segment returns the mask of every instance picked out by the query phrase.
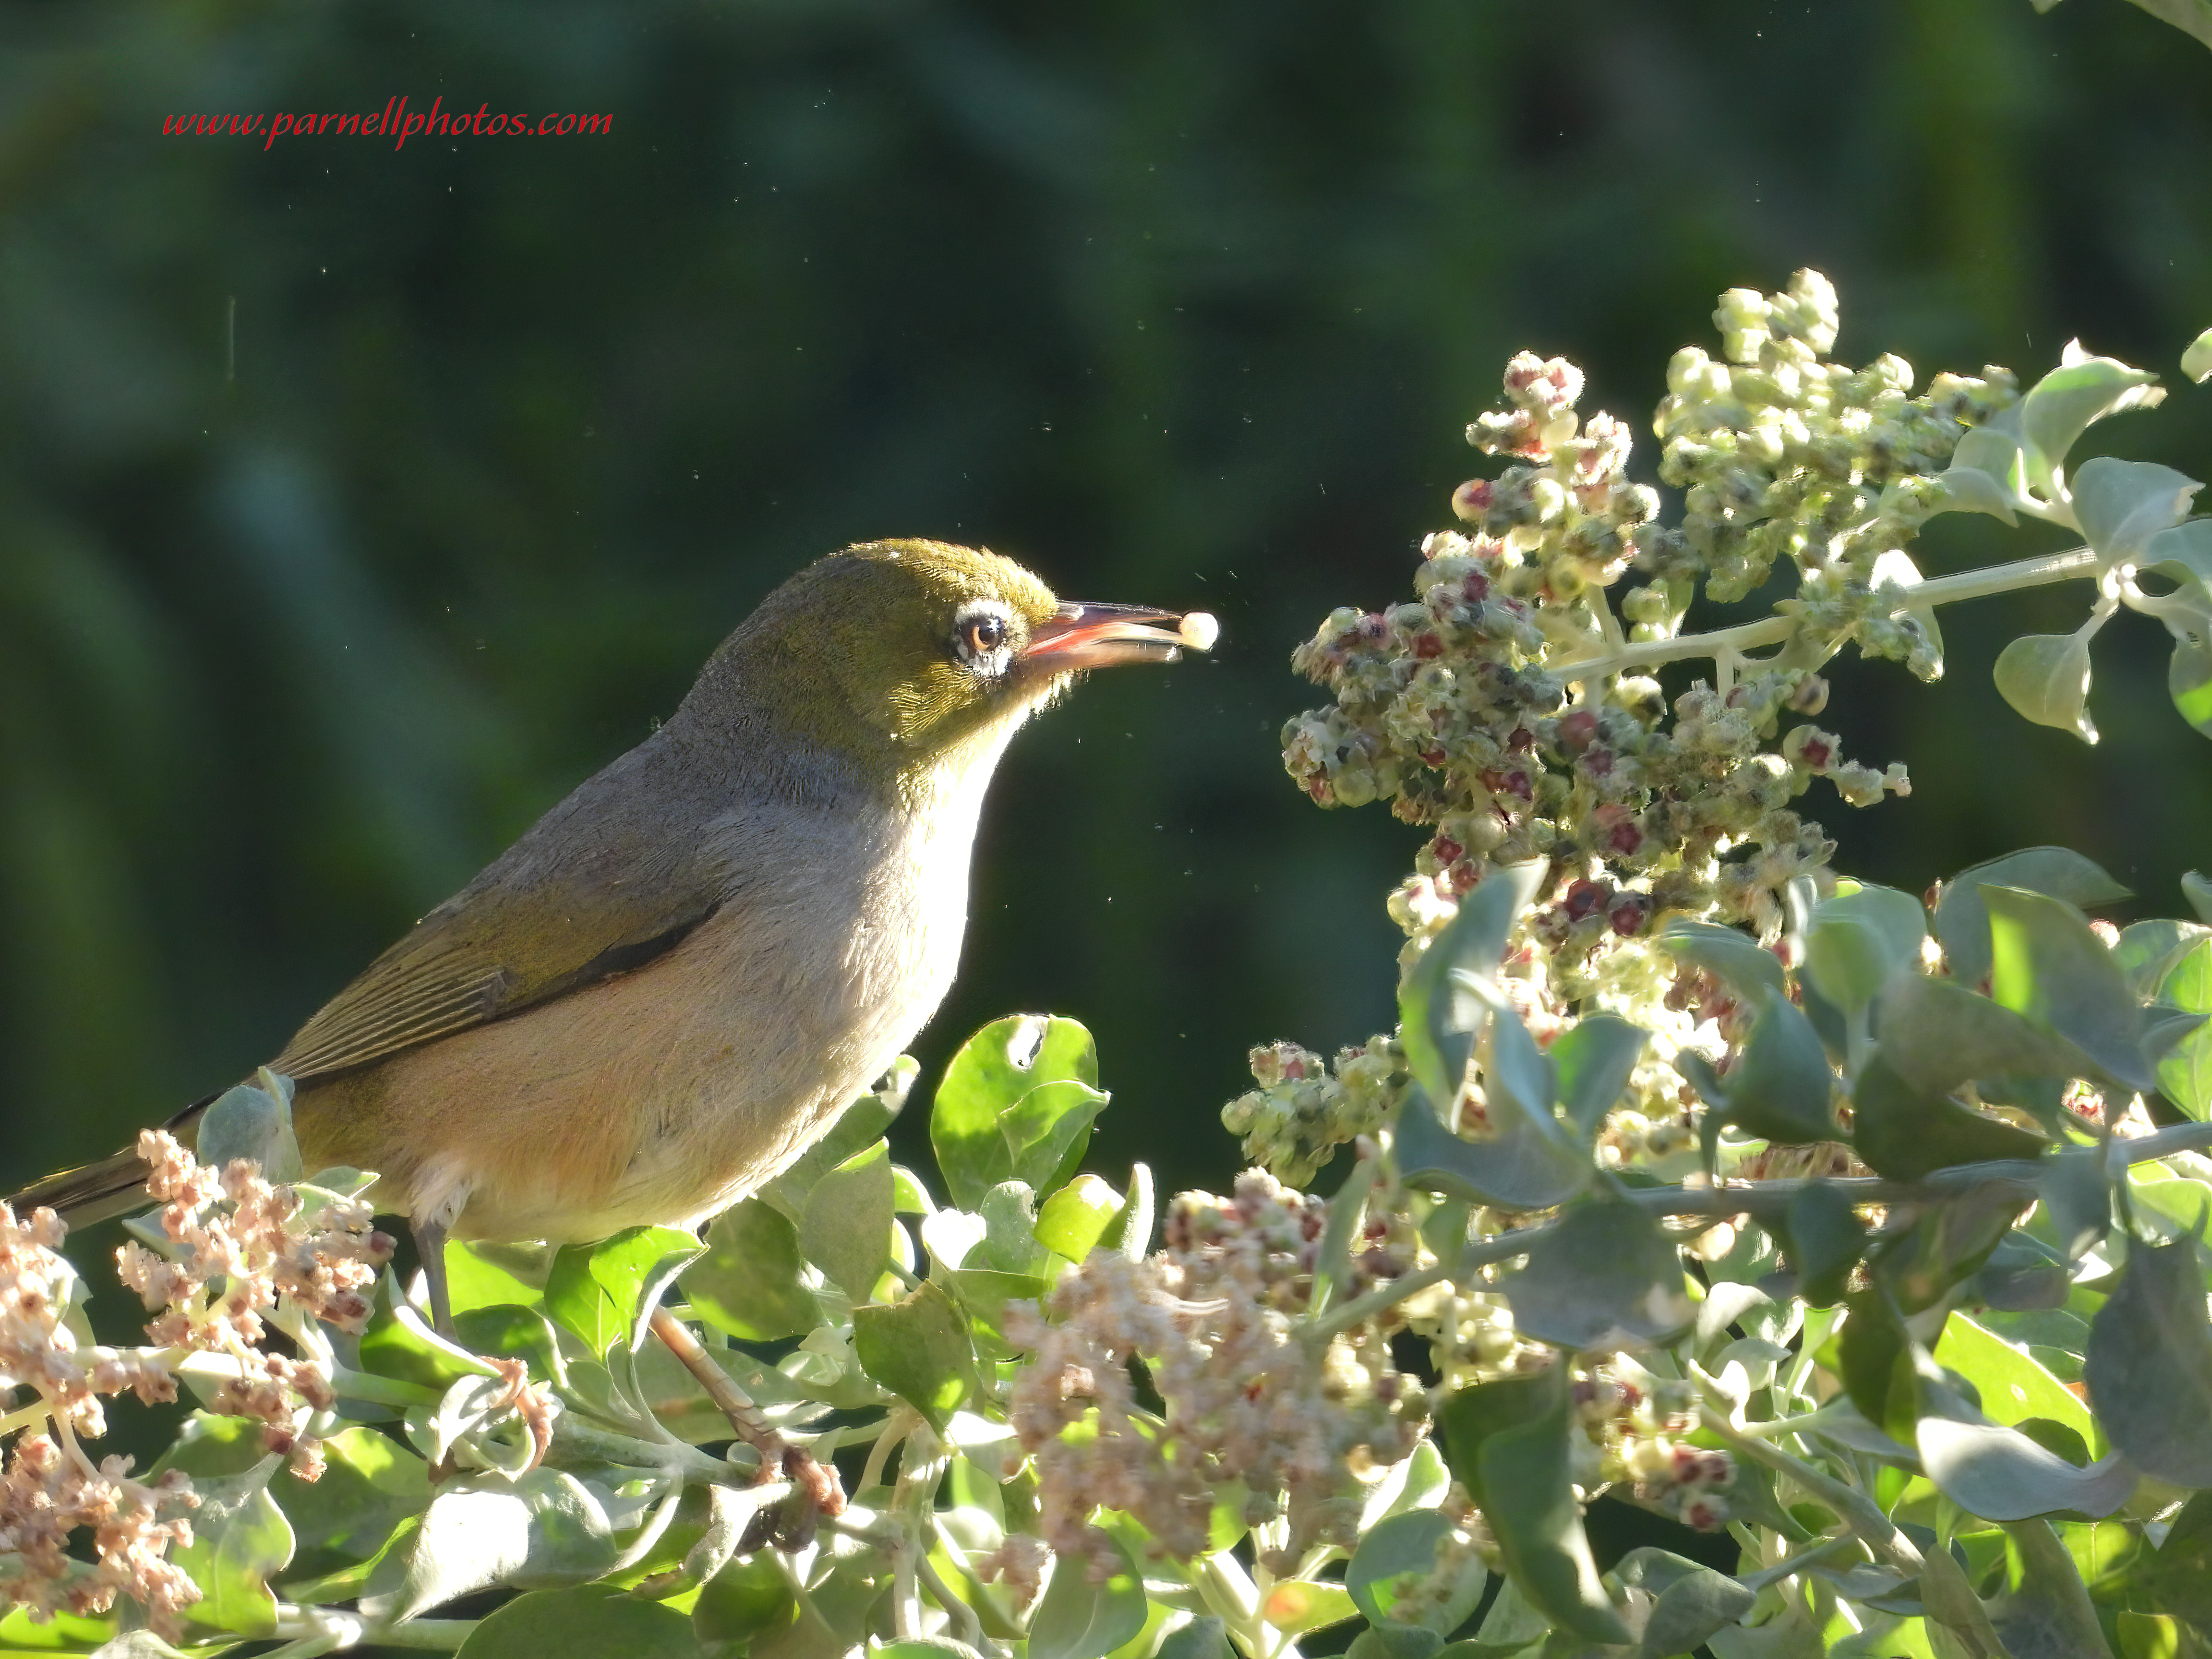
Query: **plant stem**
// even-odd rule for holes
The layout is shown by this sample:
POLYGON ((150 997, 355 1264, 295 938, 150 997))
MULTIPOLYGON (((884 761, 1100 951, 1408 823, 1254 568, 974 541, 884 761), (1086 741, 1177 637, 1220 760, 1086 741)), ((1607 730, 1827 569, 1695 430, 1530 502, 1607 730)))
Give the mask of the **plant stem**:
MULTIPOLYGON (((1625 1188, 1617 1197, 1653 1215, 1775 1217, 1808 1187, 1834 1189, 1856 1205, 1926 1203, 1990 1184, 2010 1184, 2030 1194, 2043 1170, 2034 1160, 2017 1159, 1965 1164, 1936 1170, 1917 1182, 1899 1182, 1876 1176, 1783 1179, 1694 1187, 1679 1185, 1625 1188)), ((1439 1283, 1466 1277, 1482 1267, 1523 1255, 1558 1224, 1546 1221, 1470 1243, 1454 1262, 1437 1261, 1402 1276, 1307 1322, 1301 1329, 1304 1341, 1316 1346, 1439 1283)), ((2118 1155, 2127 1166, 2155 1160, 2212 1144, 2212 1123, 2191 1122, 2118 1143, 2118 1155)))
POLYGON ((1708 1404, 1700 1408, 1701 1424, 1732 1449, 1784 1474, 1834 1509, 1876 1555, 1907 1574, 1917 1574, 1923 1565, 1919 1552, 1864 1493, 1765 1440, 1753 1438, 1737 1429, 1725 1413, 1708 1404))
MULTIPOLYGON (((1802 624, 1795 615, 1778 615, 1725 629, 1628 645, 1600 657, 1546 666, 1567 683, 1583 682, 1688 658, 1708 656, 1732 662, 1746 652, 1788 641, 1802 624)), ((2098 575, 2098 557, 2093 549, 2082 547, 1938 578, 1913 586, 1890 605, 1889 617, 2063 580, 2098 575)))

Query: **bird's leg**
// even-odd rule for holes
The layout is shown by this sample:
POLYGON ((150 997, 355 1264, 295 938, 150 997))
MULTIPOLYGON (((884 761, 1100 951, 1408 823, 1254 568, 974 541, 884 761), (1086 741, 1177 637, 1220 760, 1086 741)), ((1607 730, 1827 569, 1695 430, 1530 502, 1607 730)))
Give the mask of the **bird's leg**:
POLYGON ((833 1468, 825 1468, 804 1449, 788 1442, 767 1422, 756 1406, 707 1352, 693 1334, 665 1308, 656 1308, 649 1321, 653 1333, 693 1376, 741 1438, 761 1453, 763 1477, 780 1472, 790 1477, 813 1510, 833 1517, 844 1510, 846 1501, 833 1468))
POLYGON ((426 1278, 434 1331, 441 1336, 453 1340, 454 1333, 446 1268, 445 1247, 450 1230, 447 1224, 439 1221, 418 1218, 410 1221, 410 1228, 426 1278))

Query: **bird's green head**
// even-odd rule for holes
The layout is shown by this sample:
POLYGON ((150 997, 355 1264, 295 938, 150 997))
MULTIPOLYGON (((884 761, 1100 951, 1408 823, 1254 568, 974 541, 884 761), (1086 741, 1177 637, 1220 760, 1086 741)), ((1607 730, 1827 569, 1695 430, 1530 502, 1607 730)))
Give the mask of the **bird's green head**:
POLYGON ((988 551, 925 539, 863 543, 819 560, 775 589, 726 644, 700 682, 702 693, 724 669, 794 742, 858 762, 868 774, 894 777, 908 791, 980 762, 988 768, 1017 725, 1089 669, 1126 662, 1173 662, 1185 646, 1203 649, 1213 640, 1212 618, 1129 606, 1064 603, 1022 565, 988 551))

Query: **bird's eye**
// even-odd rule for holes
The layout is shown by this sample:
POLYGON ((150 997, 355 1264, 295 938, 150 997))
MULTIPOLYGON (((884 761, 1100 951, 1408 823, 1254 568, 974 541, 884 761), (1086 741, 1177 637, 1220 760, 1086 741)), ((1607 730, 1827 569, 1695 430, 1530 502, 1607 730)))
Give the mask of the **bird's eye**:
POLYGON ((968 619, 963 625, 963 640, 966 654, 972 659, 987 658, 1005 646, 1007 630, 1006 623, 1002 617, 987 614, 968 619))

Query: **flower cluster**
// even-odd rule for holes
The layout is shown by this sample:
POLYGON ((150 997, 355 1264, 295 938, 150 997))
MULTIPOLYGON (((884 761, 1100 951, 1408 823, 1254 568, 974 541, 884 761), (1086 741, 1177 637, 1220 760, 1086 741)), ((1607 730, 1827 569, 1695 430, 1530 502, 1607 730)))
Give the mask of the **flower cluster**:
POLYGON ((368 1205, 314 1187, 271 1186, 245 1160, 218 1172, 204 1168, 168 1134, 149 1130, 140 1139, 167 1255, 128 1243, 118 1251, 118 1274, 152 1312, 146 1348, 94 1346, 77 1310, 79 1279, 59 1249, 67 1229, 52 1209, 21 1219, 0 1203, 0 1391, 33 1389, 36 1400, 9 1414, 9 1425, 27 1431, 9 1451, 0 1498, 0 1602, 22 1604, 40 1618, 56 1610, 105 1611, 119 1590, 142 1605, 155 1630, 174 1635, 179 1611, 200 1598, 189 1579, 166 1559, 168 1545, 190 1543, 191 1524, 175 1513, 196 1502, 189 1480, 174 1471, 149 1485, 128 1479, 129 1460, 111 1456, 95 1467, 79 1443, 106 1431, 101 1396, 131 1392, 149 1403, 176 1399, 178 1370, 191 1363, 213 1382, 210 1410, 262 1421, 264 1444, 290 1455, 295 1473, 312 1480, 323 1471, 319 1448, 307 1425, 336 1402, 315 1320, 359 1331, 370 1310, 362 1291, 392 1251, 392 1240, 371 1230, 368 1205), (300 1346, 299 1358, 261 1350, 268 1317, 281 1324, 300 1346), (71 1533, 88 1528, 96 1559, 89 1565, 66 1554, 71 1533))
POLYGON ((1734 1462, 1728 1452, 1698 1448, 1686 1438, 1694 1424, 1694 1391, 1690 1384, 1672 1379, 1654 1379, 1623 1357, 1577 1370, 1571 1391, 1583 1437, 1572 1444, 1576 1483, 1587 1498, 1602 1486, 1628 1481, 1641 1501, 1671 1508, 1684 1522, 1700 1530, 1717 1530, 1729 1517, 1724 1491, 1734 1483, 1734 1462))
POLYGON ((284 1297, 303 1315, 355 1333, 363 1328, 371 1309, 365 1292, 395 1247, 391 1237, 372 1230, 372 1207, 363 1200, 308 1188, 313 1203, 295 1186, 271 1186, 250 1161, 234 1160, 222 1172, 202 1167, 173 1138, 160 1129, 143 1131, 138 1151, 149 1164, 148 1191, 162 1206, 159 1226, 173 1249, 165 1256, 132 1242, 118 1249, 118 1274, 158 1316, 148 1325, 149 1339, 165 1346, 232 1352, 262 1340, 264 1316, 284 1297))
MULTIPOLYGON (((1293 1322, 1308 1309, 1326 1211, 1319 1201, 1250 1170, 1228 1200, 1194 1192, 1178 1197, 1166 1222, 1164 1249, 1140 1262, 1102 1251, 1062 1279, 1037 1313, 1012 1319, 1008 1336, 1036 1353, 1014 1385, 1009 1416, 1040 1478, 1040 1532, 1055 1550, 1084 1553, 1092 1547, 1086 1518, 1100 1504, 1130 1513, 1170 1553, 1187 1559, 1206 1551, 1211 1516, 1231 1487, 1243 1488, 1247 1522, 1285 1521, 1284 1541, 1264 1553, 1270 1571, 1288 1571, 1316 1545, 1354 1542, 1362 1482, 1412 1454, 1425 1424, 1425 1389, 1399 1372, 1379 1332, 1360 1327, 1314 1347, 1301 1340, 1293 1322), (1165 1408, 1158 1419, 1142 1411, 1133 1360, 1165 1408)), ((1404 1271, 1414 1245, 1385 1229, 1359 1250, 1354 1271, 1370 1279, 1404 1271)))
MULTIPOLYGON (((1510 941, 1500 987, 1540 1045, 1589 1011, 1618 1012, 1655 1034, 1621 1117, 1600 1139, 1608 1164, 1667 1159, 1691 1143, 1674 1056, 1686 1046, 1723 1068, 1743 1030, 1717 995, 1681 995, 1682 970, 1653 937, 1673 917, 1743 925, 1770 942, 1783 932, 1790 884, 1807 878, 1825 895, 1833 843, 1796 805, 1817 779, 1856 806, 1910 790, 1903 767, 1863 764, 1817 725, 1830 689, 1815 668, 1845 642, 1936 672, 1933 621, 1899 608, 1917 575, 1900 548, 1942 498, 1939 474, 1961 435, 2014 401, 2012 378, 1941 375, 1916 396, 1910 367, 1891 356, 1858 370, 1824 360, 1838 325, 1832 288, 1808 270, 1779 295, 1731 290, 1716 313, 1725 362, 1692 348, 1677 355, 1657 416, 1662 481, 1686 492, 1679 523, 1662 522, 1655 491, 1627 480, 1628 429, 1607 415, 1579 417, 1580 371, 1524 352, 1506 368, 1504 404, 1468 428, 1471 443, 1510 462, 1499 477, 1462 485, 1451 504, 1466 527, 1427 537, 1412 600, 1372 612, 1338 610, 1291 659, 1334 701, 1291 720, 1282 733, 1285 769, 1324 806, 1387 800, 1396 816, 1431 831, 1388 908, 1409 939, 1401 964, 1407 969, 1489 872, 1505 863, 1544 862, 1539 899, 1510 941), (1692 597, 1741 598, 1787 553, 1798 589, 1776 607, 1794 631, 1778 654, 1755 662, 1726 644, 1710 650, 1718 671, 1671 697, 1640 670, 1693 653, 1674 643, 1692 597)), ((1345 1140, 1386 1124, 1405 1079, 1387 1038, 1340 1057, 1333 1077, 1295 1044, 1254 1051, 1255 1090, 1229 1104, 1224 1118, 1252 1157, 1289 1181, 1307 1180, 1345 1140)), ((1459 1117, 1480 1125, 1480 1100, 1471 1099, 1459 1117)))
POLYGON ((191 1543, 191 1522, 178 1512, 197 1504, 188 1478, 173 1470, 150 1484, 130 1480, 128 1459, 111 1455, 95 1468, 70 1437, 32 1433, 8 1449, 0 1487, 0 1604, 20 1603, 40 1623, 59 1611, 83 1613, 106 1612, 120 1592, 140 1603, 156 1634, 177 1636, 182 1610, 202 1598, 198 1586, 166 1557, 169 1547, 191 1543), (66 1553, 72 1533, 89 1529, 94 1559, 88 1563, 66 1553))
POLYGON ((1986 367, 1980 379, 1940 374, 1916 397, 1911 365, 1887 354, 1860 370, 1823 360, 1839 328, 1836 291, 1820 272, 1802 270, 1780 295, 1733 289, 1723 295, 1714 319, 1723 336, 1724 362, 1692 346, 1675 354, 1654 425, 1665 447, 1660 477, 1686 493, 1680 526, 1651 527, 1639 542, 1639 563, 1686 604, 1692 582, 1702 580, 1707 598, 1725 602, 1749 595, 1783 556, 1795 561, 1807 586, 1794 600, 1840 641, 1848 635, 1871 655, 1902 657, 1923 678, 1935 678, 1935 644, 1917 618, 1874 619, 1869 605, 1876 565, 1910 538, 1941 501, 1939 475, 1961 436, 2017 400, 2016 381, 2008 370, 1986 367))
POLYGON ((1395 1038, 1376 1036, 1361 1047, 1341 1049, 1332 1068, 1314 1053, 1290 1042, 1253 1048, 1249 1062, 1258 1088, 1231 1103, 1223 1112, 1224 1126, 1243 1139, 1243 1156, 1293 1185, 1310 1182, 1340 1146, 1381 1129, 1395 1115, 1409 1078, 1402 1049, 1395 1038))

